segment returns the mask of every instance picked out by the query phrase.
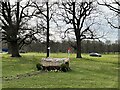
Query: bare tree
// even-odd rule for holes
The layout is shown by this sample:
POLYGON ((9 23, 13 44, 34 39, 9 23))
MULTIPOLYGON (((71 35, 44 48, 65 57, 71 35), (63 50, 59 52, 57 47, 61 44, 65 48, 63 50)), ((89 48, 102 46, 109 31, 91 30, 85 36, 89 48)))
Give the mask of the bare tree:
MULTIPOLYGON (((113 0, 109 1, 111 0, 105 1, 107 0, 102 0, 103 2, 104 3, 100 2, 102 3, 98 2, 98 4, 104 6, 108 8, 112 11, 116 13, 117 18, 118 16, 118 20, 119 20, 120 16, 120 1, 118 0, 113 0)), ((119 29, 120 29, 120 25, 116 25, 111 22, 111 21, 107 19, 108 23, 113 27, 119 29)), ((118 22, 119 22, 119 21, 118 21, 118 22)))
POLYGON ((8 48, 12 50, 11 51, 12 57, 21 57, 19 53, 19 48, 20 48, 24 45, 22 44, 27 44, 31 42, 31 41, 35 39, 35 34, 39 32, 38 31, 34 32, 36 31, 32 28, 30 27, 28 27, 28 22, 34 15, 36 11, 37 10, 31 10, 31 12, 29 12, 30 7, 32 3, 30 0, 29 1, 28 0, 24 6, 20 5, 21 2, 16 2, 14 5, 9 2, 0 2, 1 9, 0 10, 0 20, 2 23, 2 32, 4 35, 4 36, 3 40, 7 40, 8 44, 8 48))
POLYGON ((39 21, 40 23, 38 24, 42 25, 42 27, 45 31, 46 29, 46 48, 47 56, 45 57, 49 57, 50 48, 49 43, 50 39, 49 41, 50 32, 49 34, 50 25, 51 24, 49 24, 52 19, 55 23, 55 20, 53 18, 54 13, 55 13, 53 9, 52 10, 52 6, 56 3, 51 4, 47 1, 46 3, 46 1, 41 3, 42 2, 38 3, 37 0, 36 0, 32 2, 35 3, 31 6, 34 7, 37 9, 36 15, 37 14, 38 19, 41 19, 39 21))
POLYGON ((81 53, 81 44, 82 40, 87 39, 97 39, 101 38, 97 36, 95 30, 90 27, 94 24, 95 24, 94 20, 91 20, 88 25, 85 25, 86 21, 92 13, 95 13, 92 11, 96 10, 95 6, 94 5, 94 1, 92 1, 88 0, 90 1, 74 2, 71 1, 67 2, 61 4, 63 5, 59 5, 60 10, 61 8, 61 13, 59 13, 60 17, 61 15, 62 17, 61 21, 62 20, 67 24, 71 25, 71 27, 68 27, 66 31, 64 32, 66 33, 70 31, 68 30, 70 30, 74 31, 76 39, 76 46, 77 54, 77 58, 82 58, 81 53))

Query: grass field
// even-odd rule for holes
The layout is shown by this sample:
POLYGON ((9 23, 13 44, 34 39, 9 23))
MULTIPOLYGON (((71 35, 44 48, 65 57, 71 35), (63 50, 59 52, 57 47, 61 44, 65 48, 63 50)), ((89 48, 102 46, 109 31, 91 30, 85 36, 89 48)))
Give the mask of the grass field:
MULTIPOLYGON (((20 54, 23 56, 20 58, 12 58, 7 54, 2 54, 2 76, 3 80, 2 85, 3 88, 117 88, 118 86, 118 55, 104 55, 101 57, 91 57, 87 54, 82 54, 83 58, 81 59, 77 59, 75 58, 75 54, 71 54, 70 57, 70 67, 72 70, 73 71, 65 72, 43 72, 37 71, 35 66, 40 60, 42 58, 46 56, 46 54, 42 53, 27 53, 23 54, 20 54)), ((67 57, 67 54, 63 53, 58 53, 56 54, 51 54, 51 57, 57 57, 61 58, 63 57, 67 57)))

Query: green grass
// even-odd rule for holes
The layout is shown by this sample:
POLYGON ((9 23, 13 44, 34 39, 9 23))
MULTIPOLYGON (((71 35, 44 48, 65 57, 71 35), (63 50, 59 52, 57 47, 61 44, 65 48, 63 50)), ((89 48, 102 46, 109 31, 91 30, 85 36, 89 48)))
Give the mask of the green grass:
MULTIPOLYGON (((6 81, 7 80, 3 80, 2 85, 3 88, 117 88, 118 86, 118 55, 104 55, 101 57, 91 57, 87 54, 82 54, 83 58, 81 59, 77 59, 75 58, 75 54, 71 54, 70 57, 70 68, 73 70, 65 73, 63 72, 42 72, 38 74, 30 76, 23 77, 18 79, 14 79, 6 81)), ((39 60, 47 55, 43 53, 26 53, 24 54, 20 54, 23 56, 20 58, 12 58, 7 54, 3 54, 2 57, 2 74, 4 78, 17 77, 15 76, 20 75, 28 73, 37 72, 35 65, 39 62, 41 61, 39 60)), ((59 53, 55 54, 56 53, 49 55, 52 57, 56 57, 60 58, 67 57, 67 54, 63 53, 59 53)))

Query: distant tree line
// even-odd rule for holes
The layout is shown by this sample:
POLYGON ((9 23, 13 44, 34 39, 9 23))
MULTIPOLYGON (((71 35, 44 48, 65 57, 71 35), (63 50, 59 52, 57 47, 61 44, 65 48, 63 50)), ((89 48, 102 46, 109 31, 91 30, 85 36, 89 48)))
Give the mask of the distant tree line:
MULTIPOLYGON (((83 42, 82 40, 82 44, 81 47, 82 53, 99 52, 97 53, 115 53, 120 52, 120 50, 117 48, 120 47, 118 43, 118 41, 115 41, 113 44, 112 42, 108 40, 105 42, 100 41, 96 41, 92 40, 93 41, 88 40, 84 40, 83 42)), ((68 48, 71 48, 71 53, 76 53, 76 47, 75 42, 67 41, 58 42, 50 41, 50 52, 53 53, 57 53, 61 52, 63 53, 67 53, 68 48)), ((33 42, 29 45, 23 47, 20 51, 29 52, 41 52, 46 53, 46 42, 40 42, 36 41, 38 42, 33 42)), ((3 43, 3 48, 7 48, 7 44, 3 43)))

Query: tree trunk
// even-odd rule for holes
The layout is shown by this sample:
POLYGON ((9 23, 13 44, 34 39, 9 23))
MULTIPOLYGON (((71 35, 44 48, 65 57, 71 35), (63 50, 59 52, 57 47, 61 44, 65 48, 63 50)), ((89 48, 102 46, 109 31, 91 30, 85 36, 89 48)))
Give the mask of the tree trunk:
POLYGON ((8 48, 8 54, 11 54, 12 53, 12 49, 11 44, 10 42, 7 42, 8 48))
POLYGON ((82 58, 81 53, 81 40, 77 38, 77 43, 76 41, 77 45, 77 54, 76 58, 82 58))
POLYGON ((46 42, 47 46, 47 57, 49 57, 50 48, 49 47, 49 11, 48 2, 46 2, 47 8, 47 44, 46 42))
POLYGON ((13 41, 15 42, 10 42, 11 46, 11 52, 12 56, 10 57, 21 57, 19 53, 19 51, 17 41, 13 41))

